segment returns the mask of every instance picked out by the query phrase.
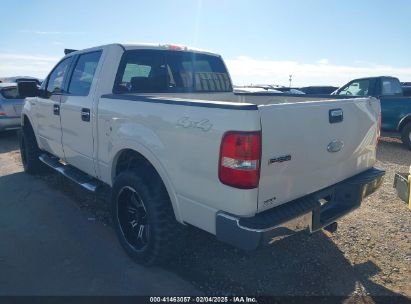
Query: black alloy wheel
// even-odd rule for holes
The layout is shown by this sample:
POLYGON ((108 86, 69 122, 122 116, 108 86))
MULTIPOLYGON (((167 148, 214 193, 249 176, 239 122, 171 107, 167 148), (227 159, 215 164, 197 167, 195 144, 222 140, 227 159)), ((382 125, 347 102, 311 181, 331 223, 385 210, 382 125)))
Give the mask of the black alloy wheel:
POLYGON ((120 225, 120 228, 129 246, 136 251, 143 251, 148 244, 150 236, 150 229, 148 221, 147 210, 145 205, 142 199, 135 190, 129 186, 125 186, 120 191, 117 198, 117 211, 118 221, 120 225))

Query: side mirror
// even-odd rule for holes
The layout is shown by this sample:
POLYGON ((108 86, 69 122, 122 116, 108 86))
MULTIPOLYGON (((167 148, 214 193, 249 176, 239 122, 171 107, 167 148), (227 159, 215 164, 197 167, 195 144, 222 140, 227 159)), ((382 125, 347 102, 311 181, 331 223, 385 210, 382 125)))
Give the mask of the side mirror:
POLYGON ((17 83, 19 95, 22 98, 31 97, 35 97, 39 95, 39 90, 35 81, 21 81, 17 83))

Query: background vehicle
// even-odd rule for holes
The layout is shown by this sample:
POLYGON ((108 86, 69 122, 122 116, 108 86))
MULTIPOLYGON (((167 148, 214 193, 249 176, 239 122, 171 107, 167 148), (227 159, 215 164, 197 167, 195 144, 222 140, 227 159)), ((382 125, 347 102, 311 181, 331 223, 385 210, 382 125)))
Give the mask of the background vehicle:
POLYGON ((332 93, 333 92, 339 88, 332 86, 306 86, 308 87, 303 87, 297 88, 306 94, 322 95, 323 94, 327 95, 332 93))
POLYGON ((251 86, 253 87, 234 87, 233 89, 235 93, 262 93, 260 92, 267 93, 274 93, 281 94, 282 92, 278 90, 269 88, 257 87, 251 86))
POLYGON ((275 89, 283 93, 290 94, 305 94, 305 92, 304 92, 298 88, 284 87, 279 87, 275 89))
POLYGON ((381 105, 382 125, 382 129, 388 136, 397 137, 401 137, 403 143, 411 150, 411 97, 405 96, 400 82, 396 77, 382 76, 379 77, 372 77, 357 79, 351 81, 337 90, 334 94, 345 96, 374 96, 380 99, 381 105))
POLYGON ((3 78, 4 82, 13 83, 17 83, 23 81, 34 81, 39 87, 41 84, 41 80, 37 78, 29 76, 16 76, 14 77, 9 77, 3 78))
POLYGON ((403 95, 409 97, 407 96, 411 96, 411 82, 402 82, 401 85, 402 85, 403 95))
POLYGON ((275 85, 259 84, 255 84, 257 85, 241 86, 234 86, 234 93, 260 93, 277 94, 281 94, 285 93, 290 94, 303 94, 305 93, 295 88, 286 87, 282 86, 275 85))
POLYGON ((21 115, 21 111, 24 101, 19 95, 16 83, 0 83, 0 131, 16 129, 20 128, 21 124, 20 115, 21 115))
POLYGON ((92 191, 108 185, 112 190, 112 208, 113 222, 120 242, 127 253, 141 263, 151 264, 160 262, 177 251, 181 224, 189 224, 214 234, 219 239, 246 250, 252 250, 273 240, 303 229, 314 232, 324 228, 334 230, 338 219, 360 206, 362 199, 380 186, 384 171, 374 168, 380 109, 378 99, 364 98, 293 103, 276 103, 269 93, 265 97, 251 94, 235 95, 225 64, 218 54, 172 45, 127 45, 113 44, 69 53, 53 69, 40 88, 29 82, 19 83, 20 94, 27 96, 22 115, 21 155, 25 172, 39 173, 44 163, 92 191))

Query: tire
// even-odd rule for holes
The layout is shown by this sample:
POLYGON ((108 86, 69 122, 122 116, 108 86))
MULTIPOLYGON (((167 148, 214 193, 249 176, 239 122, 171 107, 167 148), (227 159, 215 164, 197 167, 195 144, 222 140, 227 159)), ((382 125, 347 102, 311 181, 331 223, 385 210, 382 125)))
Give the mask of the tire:
POLYGON ((22 162, 25 172, 31 174, 40 174, 45 172, 46 168, 44 164, 39 160, 39 157, 42 153, 38 147, 36 139, 32 127, 29 125, 24 127, 19 131, 19 135, 20 153, 22 162))
POLYGON ((140 264, 147 265, 156 265, 164 263, 174 256, 177 251, 179 241, 182 237, 182 225, 176 221, 171 203, 167 192, 163 184, 157 174, 149 171, 147 174, 146 170, 144 177, 132 171, 126 171, 119 174, 114 183, 113 187, 111 203, 111 210, 114 227, 120 243, 130 257, 140 264))
POLYGON ((404 126, 404 127, 401 132, 401 138, 403 143, 407 148, 411 150, 411 121, 404 126))

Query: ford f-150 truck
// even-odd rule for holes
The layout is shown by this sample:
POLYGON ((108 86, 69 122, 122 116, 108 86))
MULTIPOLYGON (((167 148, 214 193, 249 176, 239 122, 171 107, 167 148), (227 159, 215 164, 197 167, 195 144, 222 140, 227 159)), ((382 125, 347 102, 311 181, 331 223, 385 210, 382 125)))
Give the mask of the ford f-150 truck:
POLYGON ((33 174, 41 172, 45 164, 90 190, 110 189, 113 221, 120 243, 131 257, 143 264, 160 263, 179 250, 174 249, 181 237, 182 225, 192 225, 215 235, 220 240, 246 250, 252 250, 299 230, 317 231, 335 225, 335 221, 360 206, 362 199, 376 190, 381 183, 384 171, 374 167, 379 127, 380 104, 376 98, 362 98, 294 103, 274 103, 268 98, 254 102, 233 94, 232 83, 222 58, 214 53, 172 45, 130 45, 112 44, 69 53, 52 70, 39 89, 31 83, 19 83, 20 94, 27 97, 22 113, 21 156, 25 171, 33 174))
POLYGON ((382 130, 386 135, 394 137, 401 137, 402 142, 411 150, 411 97, 404 96, 404 93, 398 78, 386 76, 381 76, 379 77, 371 77, 356 79, 351 81, 337 90, 336 90, 334 94, 344 96, 372 96, 376 97, 380 100, 381 106, 382 130))

